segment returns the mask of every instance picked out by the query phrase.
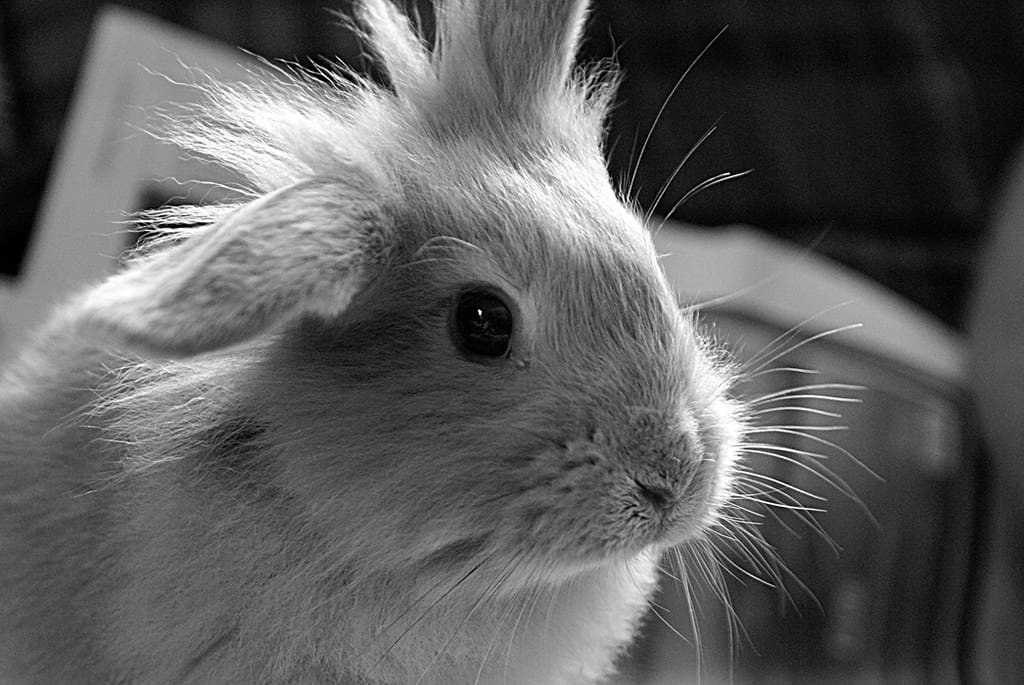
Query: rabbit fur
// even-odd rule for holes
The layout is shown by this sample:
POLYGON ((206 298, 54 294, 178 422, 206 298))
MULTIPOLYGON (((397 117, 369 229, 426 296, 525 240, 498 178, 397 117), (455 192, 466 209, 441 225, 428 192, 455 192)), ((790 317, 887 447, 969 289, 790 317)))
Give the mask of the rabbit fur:
POLYGON ((356 17, 390 82, 386 87, 348 73, 269 66, 261 80, 234 85, 205 84, 202 110, 170 117, 160 136, 242 174, 247 196, 229 204, 159 211, 154 220, 202 220, 202 227, 179 230, 58 310, 0 380, 0 667, 6 683, 591 683, 606 677, 638 628, 657 580, 661 552, 705 535, 728 497, 741 422, 739 409, 727 395, 729 371, 675 302, 642 219, 612 188, 602 157, 604 122, 616 78, 609 68, 576 69, 574 59, 587 8, 582 0, 450 0, 438 4, 436 45, 428 47, 389 0, 361 0, 356 17), (506 302, 514 321, 509 348, 499 358, 476 358, 453 342, 452 305, 467 288, 485 289, 506 302))

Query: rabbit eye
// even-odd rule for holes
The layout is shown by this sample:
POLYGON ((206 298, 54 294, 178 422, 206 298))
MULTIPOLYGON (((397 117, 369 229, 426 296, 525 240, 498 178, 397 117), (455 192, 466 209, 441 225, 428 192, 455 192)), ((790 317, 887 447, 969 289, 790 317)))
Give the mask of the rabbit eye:
POLYGON ((499 357, 507 353, 510 346, 513 324, 513 316, 505 302, 497 295, 486 290, 469 290, 460 295, 455 306, 453 335, 457 344, 466 352, 475 355, 490 357, 499 357))

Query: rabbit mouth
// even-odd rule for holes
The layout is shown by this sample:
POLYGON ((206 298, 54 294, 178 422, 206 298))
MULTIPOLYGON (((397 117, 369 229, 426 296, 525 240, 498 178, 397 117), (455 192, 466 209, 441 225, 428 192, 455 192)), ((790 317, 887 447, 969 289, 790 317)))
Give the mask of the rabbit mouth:
POLYGON ((531 464, 530 482, 506 512, 513 536, 509 546, 535 551, 557 564, 569 566, 601 564, 615 558, 627 558, 648 549, 664 550, 697 537, 713 522, 714 497, 719 485, 719 459, 688 437, 685 446, 660 444, 659 451, 624 452, 620 446, 603 442, 599 430, 590 436, 546 451, 531 464))
POLYGON ((664 477, 631 477, 624 500, 624 510, 635 520, 640 533, 632 547, 636 550, 652 546, 661 549, 677 546, 698 537, 711 522, 711 514, 717 469, 712 460, 701 458, 685 470, 685 481, 667 485, 664 477))

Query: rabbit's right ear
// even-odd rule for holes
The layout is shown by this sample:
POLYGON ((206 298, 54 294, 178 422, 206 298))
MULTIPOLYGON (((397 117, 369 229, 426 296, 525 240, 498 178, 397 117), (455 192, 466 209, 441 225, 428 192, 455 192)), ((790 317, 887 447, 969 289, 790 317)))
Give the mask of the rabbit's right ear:
POLYGON ((237 209, 200 233, 136 263, 84 295, 74 314, 83 333, 149 354, 177 357, 210 351, 241 342, 305 314, 337 317, 388 259, 393 239, 391 224, 380 203, 380 187, 363 176, 343 179, 308 179, 289 185, 237 209))

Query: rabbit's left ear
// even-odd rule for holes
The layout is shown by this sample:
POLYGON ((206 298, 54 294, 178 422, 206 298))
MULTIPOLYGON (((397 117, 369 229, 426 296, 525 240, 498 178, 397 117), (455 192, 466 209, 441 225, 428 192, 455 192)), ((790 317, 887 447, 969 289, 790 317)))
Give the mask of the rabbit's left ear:
POLYGON ((133 265, 84 295, 73 312, 82 333, 145 353, 176 357, 202 353, 239 343, 306 313, 337 317, 387 259, 394 233, 369 183, 355 176, 348 179, 318 179, 299 181, 241 207, 202 232, 133 265))
POLYGON ((441 39, 441 80, 451 90, 470 88, 469 97, 484 98, 492 88, 504 112, 521 111, 552 96, 565 86, 569 78, 582 32, 588 4, 586 0, 461 0, 440 5, 439 27, 441 39))
POLYGON ((485 49, 489 54, 489 65, 506 97, 513 98, 537 91, 543 92, 564 87, 568 79, 582 31, 587 3, 582 0, 533 0, 527 3, 520 0, 491 0, 482 4, 480 20, 485 49))

